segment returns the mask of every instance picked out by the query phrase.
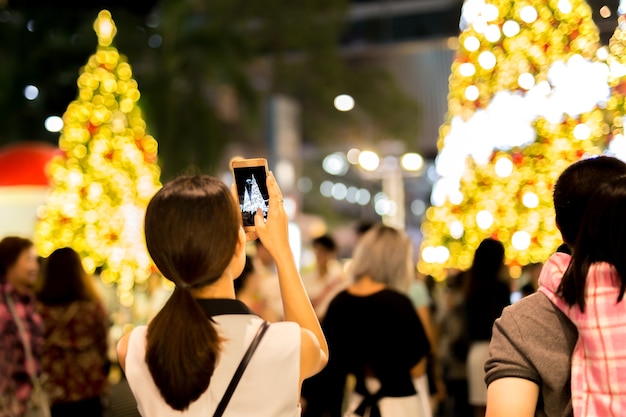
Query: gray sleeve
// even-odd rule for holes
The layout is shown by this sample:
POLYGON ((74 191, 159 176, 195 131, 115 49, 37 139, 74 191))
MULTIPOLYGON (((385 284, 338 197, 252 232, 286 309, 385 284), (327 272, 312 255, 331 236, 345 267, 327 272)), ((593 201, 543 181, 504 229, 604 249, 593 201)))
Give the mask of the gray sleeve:
POLYGON ((489 357, 485 364, 485 381, 487 385, 500 378, 513 377, 527 379, 537 384, 540 390, 536 413, 537 416, 572 416, 571 391, 571 355, 578 338, 576 327, 543 293, 534 293, 505 308, 500 318, 495 321, 489 351, 489 357))
POLYGON ((485 369, 486 373, 485 380, 486 384, 488 385, 495 380, 507 377, 514 377, 527 379, 539 385, 540 381, 540 377, 534 365, 525 350, 525 340, 528 340, 524 336, 525 330, 522 322, 522 330, 517 318, 526 316, 526 303, 520 304, 521 300, 516 303, 504 309, 502 315, 494 323, 492 336, 489 348, 489 357, 485 364, 485 369))

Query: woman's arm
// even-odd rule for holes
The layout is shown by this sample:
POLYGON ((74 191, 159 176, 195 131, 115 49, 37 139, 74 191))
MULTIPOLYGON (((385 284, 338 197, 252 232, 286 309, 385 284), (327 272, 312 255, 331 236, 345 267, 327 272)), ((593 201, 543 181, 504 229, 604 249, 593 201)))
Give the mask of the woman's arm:
POLYGON ((123 371, 125 371, 125 362, 128 346, 129 339, 131 333, 129 332, 124 334, 118 342, 116 348, 118 360, 120 366, 123 371))
POLYGON ((301 380, 313 375, 320 371, 326 365, 328 358, 328 347, 319 322, 303 284, 289 244, 288 233, 288 218, 283 206, 283 196, 271 171, 267 177, 267 183, 269 194, 269 207, 267 221, 263 222, 263 217, 258 212, 255 218, 256 232, 263 244, 271 254, 276 265, 283 305, 285 320, 298 323, 302 329, 301 340, 301 380))
POLYGON ((505 377, 494 381, 488 386, 487 393, 487 402, 486 417, 534 417, 539 393, 539 389, 538 385, 531 381, 523 378, 505 377))

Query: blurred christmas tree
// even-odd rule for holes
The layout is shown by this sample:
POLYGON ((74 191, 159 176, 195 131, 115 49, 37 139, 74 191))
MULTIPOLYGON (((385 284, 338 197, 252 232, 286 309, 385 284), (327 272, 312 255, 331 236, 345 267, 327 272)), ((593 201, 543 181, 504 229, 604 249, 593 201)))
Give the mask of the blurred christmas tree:
POLYGON ((119 298, 123 305, 132 304, 132 291, 135 281, 142 282, 148 278, 151 264, 143 239, 143 217, 148 201, 160 187, 156 140, 147 133, 141 110, 137 105, 140 94, 130 66, 111 44, 117 30, 109 12, 103 9, 93 25, 98 37, 98 49, 82 69, 77 82, 79 89, 78 98, 69 104, 63 118, 64 126, 58 143, 64 154, 51 162, 49 169, 51 192, 37 222, 35 240, 39 254, 45 257, 59 247, 70 246, 80 253, 87 271, 91 273, 98 267, 102 268, 101 277, 105 283, 116 283, 119 298))
MULTIPOLYGON (((609 55, 607 59, 607 63, 610 69, 609 80, 609 84, 611 87, 611 96, 607 102, 606 122, 611 126, 611 139, 607 153, 626 160, 626 139, 624 131, 626 108, 626 18, 623 14, 618 17, 618 25, 609 41, 609 55)), ((620 6, 620 11, 623 13, 626 6, 620 6)))
POLYGON ((569 164, 587 155, 599 154, 605 149, 610 137, 610 126, 605 121, 605 108, 609 97, 608 68, 604 61, 608 51, 601 45, 589 5, 581 0, 550 0, 526 2, 467 0, 463 7, 458 51, 453 63, 449 84, 449 103, 447 120, 440 129, 439 150, 436 167, 439 178, 435 184, 431 198, 433 205, 427 212, 419 268, 421 272, 443 278, 447 268, 467 269, 471 264, 475 249, 483 238, 492 237, 502 241, 506 249, 506 260, 513 276, 519 276, 522 265, 545 260, 562 241, 555 224, 551 193, 556 178, 569 164))

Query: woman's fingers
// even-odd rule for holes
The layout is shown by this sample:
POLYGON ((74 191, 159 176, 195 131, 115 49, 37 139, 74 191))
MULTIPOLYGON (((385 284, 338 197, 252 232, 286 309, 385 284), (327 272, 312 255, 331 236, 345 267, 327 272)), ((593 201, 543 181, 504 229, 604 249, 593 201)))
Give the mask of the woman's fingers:
POLYGON ((268 174, 266 181, 268 189, 270 207, 274 207, 282 205, 283 199, 282 193, 280 189, 272 172, 270 171, 268 174))

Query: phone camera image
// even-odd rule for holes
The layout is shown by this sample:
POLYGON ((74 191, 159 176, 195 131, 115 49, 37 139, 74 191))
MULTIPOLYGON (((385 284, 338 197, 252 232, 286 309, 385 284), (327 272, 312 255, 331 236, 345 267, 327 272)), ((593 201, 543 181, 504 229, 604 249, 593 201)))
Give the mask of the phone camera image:
POLYGON ((242 215, 244 226, 254 226, 254 217, 259 207, 262 211, 265 219, 267 219, 269 198, 266 181, 266 172, 264 166, 256 166, 252 167, 243 167, 234 169, 235 181, 237 186, 240 208, 242 215))

